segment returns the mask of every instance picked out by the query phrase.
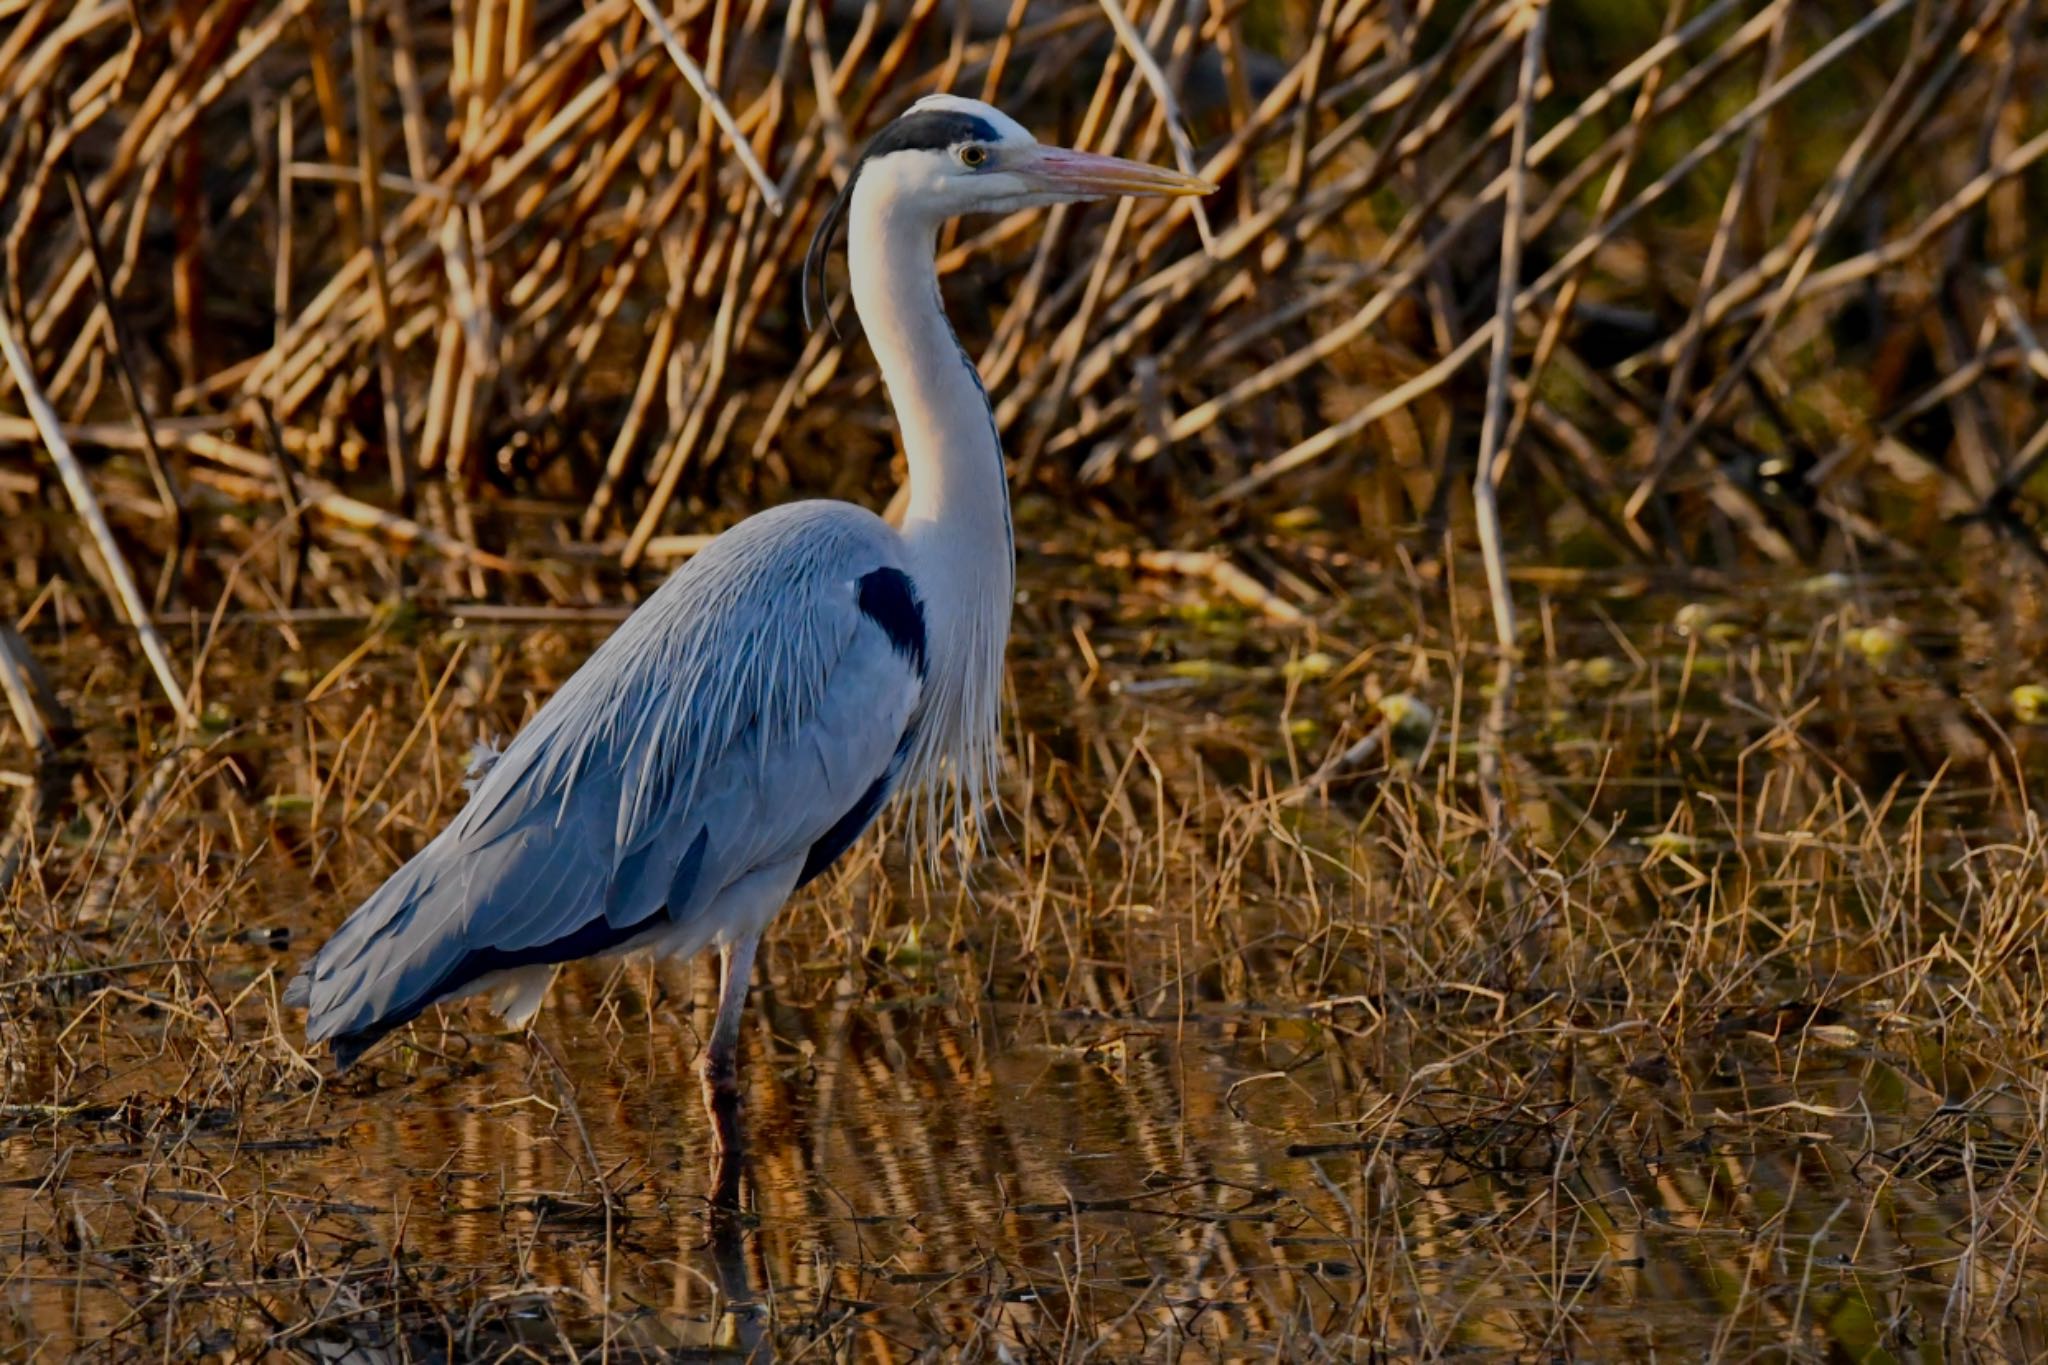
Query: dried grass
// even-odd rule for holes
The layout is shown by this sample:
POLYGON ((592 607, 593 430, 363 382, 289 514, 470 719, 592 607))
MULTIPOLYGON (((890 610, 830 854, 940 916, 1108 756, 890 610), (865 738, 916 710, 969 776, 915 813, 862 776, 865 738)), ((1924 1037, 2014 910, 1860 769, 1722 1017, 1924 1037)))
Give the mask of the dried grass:
POLYGON ((0 30, 0 302, 13 377, 0 421, 8 819, 0 837, 0 1337, 19 1355, 630 1358, 709 1349, 779 1355, 1438 1357, 2039 1358, 2044 1143, 2041 775, 2043 348, 2041 21, 2027 0, 1271 6, 820 10, 708 3, 667 18, 784 202, 778 215, 635 5, 110 4, 23 0, 0 30), (797 491, 883 500, 894 483, 883 399, 855 330, 802 330, 792 266, 853 145, 923 91, 988 92, 1048 137, 1164 160, 1171 138, 1134 41, 1180 104, 1212 200, 1208 246, 1185 204, 967 224, 946 245, 949 293, 1015 456, 1024 565, 1004 834, 963 894, 872 848, 780 927, 749 1025, 747 1221, 712 1220, 689 1065, 705 1006, 688 972, 599 965, 564 975, 531 1054, 456 1011, 324 1088, 275 998, 283 968, 459 804, 463 751, 528 716, 658 568, 760 503, 797 491), (1492 591, 1467 548, 1465 488, 1500 492, 1492 591))
MULTIPOLYGON (((85 745, 12 886, 0 1025, 8 1030, 0 1186, 15 1266, 1 1333, 110 1354, 304 1352, 656 1358, 663 1350, 883 1354, 934 1344, 971 1356, 1963 1353, 2024 1360, 2044 1337, 2031 1286, 2041 1271, 2047 1093, 2038 1066, 2048 857, 2030 795, 2041 788, 2040 746, 1996 724, 1955 664, 1993 625, 1963 608, 1948 630, 1925 626, 1873 663, 1871 620, 1957 612, 1954 597, 1877 579, 1684 603, 1669 583, 1637 576, 1523 584, 1559 645, 1525 664, 1523 721, 1505 738, 1504 832, 1493 836, 1480 806, 1472 739, 1492 669, 1476 584, 1407 622, 1411 638, 1316 663, 1299 625, 1235 602, 1225 586, 1175 574, 1138 589, 1089 565, 1086 544, 1054 545, 1028 591, 1005 833, 974 869, 971 892, 919 887, 895 843, 873 845, 778 928, 746 1030, 749 1144, 743 1222, 710 1218, 711 1163, 691 1068, 715 1002, 709 977, 594 963, 564 974, 531 1049, 466 1010, 425 1022, 358 1072, 323 1085, 275 998, 288 967, 463 799, 457 781, 470 743, 505 732, 559 683, 603 622, 462 624, 438 616, 302 623, 297 649, 271 620, 229 622, 208 666, 210 687, 235 699, 191 749, 140 763, 113 723, 132 689, 84 704, 85 745), (1296 743, 1375 731, 1381 744, 1302 801, 1296 743)), ((1372 589, 1325 627, 1392 639, 1427 582, 1372 589)), ((89 649, 60 654, 60 690, 90 699, 89 649)), ((1335 553, 1341 541, 1303 530, 1297 547, 1335 553)))
MULTIPOLYGON (((1021 472, 1055 488, 1079 482, 1125 509, 1166 491, 1207 508, 1181 535, 1235 520, 1270 496, 1340 501, 1364 468, 1413 468, 1422 488, 1379 514, 1441 523, 1471 455, 1474 361, 1493 350, 1497 398, 1515 371, 1499 466, 1551 521, 1586 522, 1602 553, 1632 561, 1805 560, 1898 552, 1931 508, 1972 517, 2038 555, 2027 482, 2045 444, 2032 417, 2030 189, 2048 142, 2023 100, 2039 60, 2030 5, 1670 4, 1660 22, 1634 5, 1473 4, 1437 16, 1364 3, 1219 11, 869 9, 849 27, 804 8, 711 4, 680 13, 666 39, 623 0, 584 10, 484 3, 429 22, 390 5, 224 4, 194 12, 61 7, 29 2, 0 53, 6 295, 39 382, 83 445, 148 438, 107 379, 135 369, 160 425, 195 424, 212 442, 173 444, 201 488, 256 495, 234 480, 269 442, 258 400, 273 406, 284 448, 311 473, 412 519, 422 492, 448 538, 535 567, 518 528, 460 526, 504 496, 570 499, 583 508, 567 537, 634 566, 667 528, 721 525, 782 487, 887 488, 876 384, 853 342, 802 333, 790 287, 794 258, 857 141, 916 94, 941 87, 994 94, 1049 135, 1148 157, 1173 149, 1227 186, 1207 250, 1184 204, 971 225, 946 260, 964 333, 977 345, 1021 472), (1913 410, 1957 427, 1952 446, 1892 421, 1913 410), (1509 292, 1495 267, 1526 252, 1536 269, 1509 292), (74 213, 60 182, 76 164, 86 213, 74 213), (1506 157, 1528 107, 1526 169, 1506 157), (1513 98, 1518 52, 1534 59, 1525 99, 1513 98), (992 333, 976 290, 1007 301, 992 333), (328 44, 348 24, 347 69, 328 44)), ((132 496, 175 517, 169 477, 132 496)))

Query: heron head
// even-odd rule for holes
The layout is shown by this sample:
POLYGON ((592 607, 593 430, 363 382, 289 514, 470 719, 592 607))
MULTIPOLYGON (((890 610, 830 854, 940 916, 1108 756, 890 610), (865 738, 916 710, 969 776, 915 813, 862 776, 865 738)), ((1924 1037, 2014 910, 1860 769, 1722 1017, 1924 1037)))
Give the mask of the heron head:
POLYGON ((1178 171, 1104 155, 1041 145, 1021 124, 984 102, 952 95, 932 95, 918 101, 875 136, 864 151, 846 187, 828 211, 813 238, 805 261, 804 302, 807 326, 810 321, 810 277, 817 275, 822 290, 822 266, 847 207, 856 197, 878 197, 904 227, 931 230, 950 218, 971 213, 1005 213, 1033 207, 1114 197, 1174 197, 1212 193, 1214 184, 1178 171))

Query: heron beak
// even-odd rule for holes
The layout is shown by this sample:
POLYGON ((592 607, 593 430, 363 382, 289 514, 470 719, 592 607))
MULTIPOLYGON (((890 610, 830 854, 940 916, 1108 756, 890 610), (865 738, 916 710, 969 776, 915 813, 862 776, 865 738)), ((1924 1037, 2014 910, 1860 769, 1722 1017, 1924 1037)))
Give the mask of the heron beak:
POLYGON ((1011 170, 1047 192, 1082 197, 1178 197, 1210 194, 1218 187, 1205 180, 1173 170, 1105 155, 1052 147, 1034 148, 1011 170))

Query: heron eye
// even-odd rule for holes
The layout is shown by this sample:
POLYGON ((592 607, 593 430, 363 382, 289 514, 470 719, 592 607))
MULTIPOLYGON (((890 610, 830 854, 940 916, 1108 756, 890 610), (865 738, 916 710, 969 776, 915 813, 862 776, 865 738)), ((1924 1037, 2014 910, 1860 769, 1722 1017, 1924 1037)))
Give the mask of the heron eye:
POLYGON ((989 152, 986 146, 978 144, 966 144, 960 148, 958 154, 962 163, 969 168, 979 168, 989 160, 989 152))

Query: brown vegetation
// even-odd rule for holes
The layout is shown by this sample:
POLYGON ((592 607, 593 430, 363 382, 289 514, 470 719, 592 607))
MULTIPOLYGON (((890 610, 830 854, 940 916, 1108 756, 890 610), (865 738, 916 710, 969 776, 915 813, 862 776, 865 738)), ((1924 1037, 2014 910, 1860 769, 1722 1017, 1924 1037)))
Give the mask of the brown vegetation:
POLYGON ((286 967, 459 805, 463 751, 522 722, 659 569, 752 508, 798 491, 885 502, 894 483, 884 401, 855 328, 803 330, 792 268, 852 146, 920 92, 988 92, 1045 136, 1162 161, 1175 155, 1154 94, 1099 8, 703 5, 669 13, 784 203, 775 213, 636 5, 0 1, 1 678, 16 726, 0 753, 0 1336, 11 1353, 369 1359, 810 1355, 1435 1357, 2038 1358, 2048 1347, 2041 1299, 2048 854, 2041 827, 2043 346, 2044 26, 2029 0, 1579 0, 1128 7, 1176 91, 1214 200, 966 223, 948 244, 949 300, 989 382, 1015 463, 1022 569, 1005 821, 962 885, 930 884, 881 840, 787 915, 761 971, 747 1036, 748 1220, 709 1220, 691 1063, 707 1003, 691 970, 602 963, 565 973, 529 1046, 455 1010, 324 1084, 276 999, 286 967), (1490 596, 1466 490, 1499 484, 1502 556, 1490 596))

